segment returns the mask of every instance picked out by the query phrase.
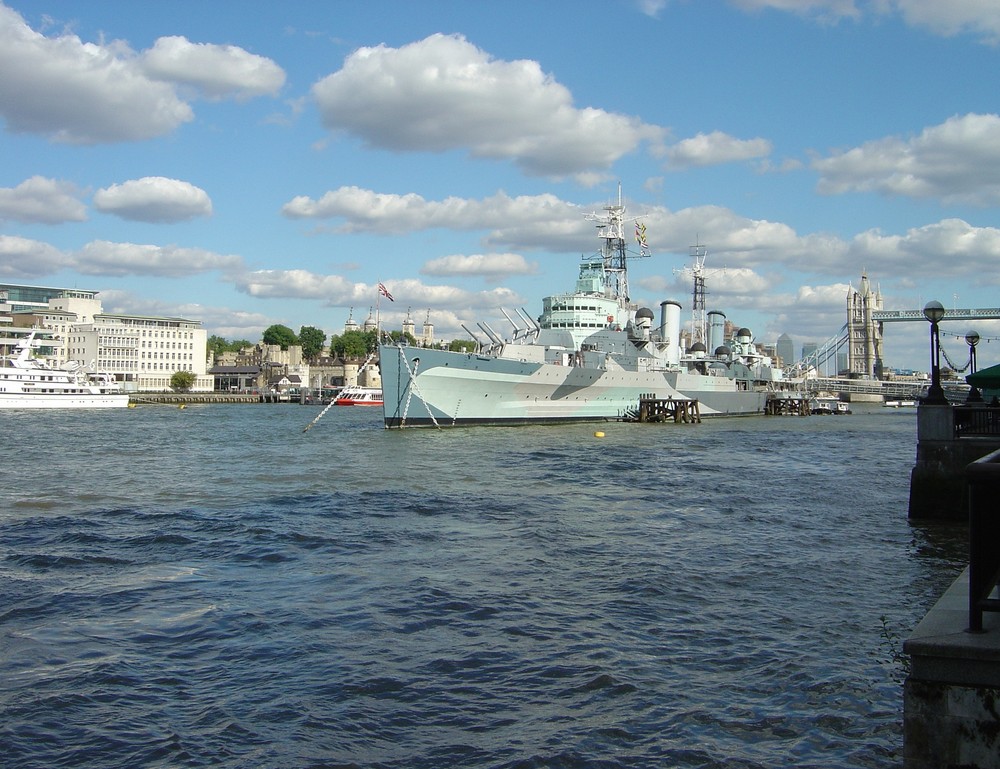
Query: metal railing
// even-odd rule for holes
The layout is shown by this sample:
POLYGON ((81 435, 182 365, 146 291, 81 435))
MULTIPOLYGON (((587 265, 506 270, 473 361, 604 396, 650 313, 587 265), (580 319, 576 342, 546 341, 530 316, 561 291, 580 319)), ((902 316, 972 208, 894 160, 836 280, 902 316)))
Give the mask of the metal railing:
POLYGON ((1000 579, 1000 450, 991 453, 967 466, 966 472, 969 488, 969 632, 983 632, 983 611, 1000 612, 1000 598, 994 597, 994 592, 1000 579))
POLYGON ((971 437, 1000 436, 1000 406, 991 406, 984 403, 960 405, 954 407, 954 434, 956 438, 971 437))

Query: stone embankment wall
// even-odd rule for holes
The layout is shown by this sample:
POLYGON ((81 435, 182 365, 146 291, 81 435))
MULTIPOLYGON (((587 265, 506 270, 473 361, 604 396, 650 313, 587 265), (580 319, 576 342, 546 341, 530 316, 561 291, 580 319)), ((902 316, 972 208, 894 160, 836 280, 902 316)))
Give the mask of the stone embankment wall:
MULTIPOLYGON (((1000 612, 983 612, 983 632, 970 632, 969 572, 968 568, 940 599, 904 643, 903 650, 909 658, 910 668, 904 689, 904 769, 1000 769, 1000 612)), ((909 518, 969 524, 970 518, 968 466, 1000 447, 1000 435, 958 435, 955 410, 951 405, 920 405, 918 409, 918 440, 916 464, 911 473, 909 518)), ((988 514, 1000 516, 1000 497, 988 514)), ((989 544, 1000 549, 1000 541, 989 544)))

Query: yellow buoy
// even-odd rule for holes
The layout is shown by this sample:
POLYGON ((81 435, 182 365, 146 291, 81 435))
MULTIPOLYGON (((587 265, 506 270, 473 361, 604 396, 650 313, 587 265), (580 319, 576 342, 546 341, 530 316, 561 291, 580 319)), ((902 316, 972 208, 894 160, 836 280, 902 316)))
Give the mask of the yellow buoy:
POLYGON ((605 437, 605 433, 602 431, 598 431, 594 433, 594 437, 598 438, 602 438, 605 437))
POLYGON ((180 404, 179 407, 179 409, 184 409, 186 408, 186 404, 180 404))

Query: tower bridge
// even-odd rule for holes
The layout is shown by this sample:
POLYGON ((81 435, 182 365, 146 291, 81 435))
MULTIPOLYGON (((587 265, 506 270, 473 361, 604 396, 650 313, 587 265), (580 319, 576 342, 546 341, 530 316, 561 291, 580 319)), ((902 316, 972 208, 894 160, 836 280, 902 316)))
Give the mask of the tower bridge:
MULTIPOLYGON (((817 380, 809 388, 861 394, 882 394, 888 397, 911 397, 922 386, 918 383, 894 382, 883 381, 883 328, 885 323, 908 322, 927 322, 922 309, 885 310, 880 290, 872 287, 866 274, 862 274, 859 288, 849 287, 847 299, 847 321, 835 335, 821 345, 812 353, 786 369, 786 375, 793 378, 801 377, 811 370, 818 371, 831 360, 836 363, 838 354, 846 350, 847 365, 841 376, 817 380)), ((948 309, 942 321, 965 320, 1000 320, 1000 307, 988 308, 958 308, 948 309)))

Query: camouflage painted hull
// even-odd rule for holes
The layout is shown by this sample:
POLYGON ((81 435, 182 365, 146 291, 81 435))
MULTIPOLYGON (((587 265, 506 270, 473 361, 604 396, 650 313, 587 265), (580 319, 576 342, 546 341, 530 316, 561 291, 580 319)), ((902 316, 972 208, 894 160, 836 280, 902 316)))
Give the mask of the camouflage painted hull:
POLYGON ((768 392, 736 379, 677 371, 647 371, 611 370, 553 364, 413 347, 381 346, 380 353, 385 427, 480 425, 500 425, 617 420, 636 409, 642 394, 658 398, 697 399, 702 417, 763 415, 768 392))

